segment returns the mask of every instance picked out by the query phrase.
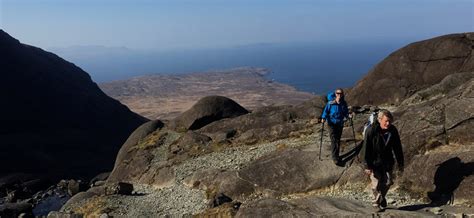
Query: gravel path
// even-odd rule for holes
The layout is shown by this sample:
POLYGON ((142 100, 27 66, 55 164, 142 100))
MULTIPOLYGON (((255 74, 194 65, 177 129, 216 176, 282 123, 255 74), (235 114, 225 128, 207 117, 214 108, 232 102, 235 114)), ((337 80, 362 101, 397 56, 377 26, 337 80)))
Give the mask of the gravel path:
MULTIPOLYGON (((118 195, 106 196, 106 204, 109 209, 109 215, 115 216, 138 217, 150 217, 171 215, 172 216, 185 216, 195 214, 201 212, 207 208, 208 203, 205 192, 197 189, 191 189, 183 184, 183 180, 197 171, 204 169, 212 169, 237 170, 245 167, 254 160, 276 150, 279 146, 290 147, 305 147, 305 149, 318 149, 319 135, 315 134, 304 137, 280 140, 273 142, 249 146, 233 147, 189 159, 174 167, 176 178, 175 182, 171 187, 158 189, 148 185, 134 185, 135 195, 131 196, 118 195)), ((290 200, 304 197, 310 195, 326 196, 343 198, 365 202, 370 204, 371 198, 370 193, 366 190, 362 190, 359 188, 337 188, 331 187, 326 189, 300 195, 295 195, 283 196, 279 199, 286 200, 290 200)), ((411 205, 423 203, 412 199, 405 195, 390 191, 388 197, 389 203, 393 205, 411 205)), ((260 196, 250 196, 248 200, 255 200, 260 196)), ((327 140, 323 140, 324 145, 330 142, 327 140)))
POLYGON ((192 175, 196 171, 204 169, 216 169, 237 170, 246 166, 254 160, 276 150, 278 145, 284 145, 287 147, 297 147, 307 145, 312 139, 312 137, 295 139, 285 139, 273 142, 250 146, 234 147, 189 159, 180 164, 175 167, 176 179, 175 184, 170 187, 161 189, 156 189, 151 186, 145 185, 133 185, 136 195, 130 196, 115 195, 111 196, 107 196, 107 207, 111 209, 109 215, 116 216, 137 217, 166 216, 164 215, 180 216, 184 216, 198 213, 207 208, 208 200, 206 199, 204 191, 189 188, 182 183, 185 178, 192 175))

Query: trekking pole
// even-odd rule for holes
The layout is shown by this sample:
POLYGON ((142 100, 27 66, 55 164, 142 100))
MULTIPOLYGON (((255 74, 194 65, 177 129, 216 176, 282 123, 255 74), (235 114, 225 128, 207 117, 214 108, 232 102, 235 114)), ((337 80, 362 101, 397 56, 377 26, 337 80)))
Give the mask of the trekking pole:
POLYGON ((352 128, 354 140, 354 144, 356 148, 357 147, 355 133, 353 123, 352 117, 351 116, 350 120, 352 128))
POLYGON ((322 122, 321 134, 320 143, 319 155, 319 159, 320 161, 322 160, 321 157, 322 146, 323 134, 324 126, 324 122, 322 122))

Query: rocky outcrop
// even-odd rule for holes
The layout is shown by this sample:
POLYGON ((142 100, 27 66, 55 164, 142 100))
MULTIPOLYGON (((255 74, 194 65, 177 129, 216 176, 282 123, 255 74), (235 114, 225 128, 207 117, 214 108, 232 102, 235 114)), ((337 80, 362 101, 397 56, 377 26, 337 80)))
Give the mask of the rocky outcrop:
POLYGON ((174 178, 173 166, 191 158, 196 157, 233 144, 237 144, 243 141, 253 143, 263 140, 270 141, 291 136, 298 136, 297 132, 311 133, 310 120, 320 115, 324 102, 323 97, 318 97, 308 102, 296 106, 274 107, 266 107, 254 112, 236 117, 232 119, 223 119, 221 118, 236 116, 244 112, 240 106, 231 100, 223 97, 210 96, 201 100, 191 109, 183 115, 166 125, 160 121, 151 121, 138 128, 129 138, 119 151, 114 169, 108 180, 113 182, 122 181, 154 185, 156 187, 165 187, 173 182, 174 178), (203 120, 210 123, 196 131, 181 132, 179 127, 184 125, 175 125, 186 123, 189 128, 194 123, 199 123, 203 120), (268 136, 268 128, 273 129, 268 136))
POLYGON ((409 159, 415 155, 421 154, 442 145, 474 144, 474 138, 470 131, 474 126, 473 117, 474 119, 474 73, 469 72, 467 73, 453 74, 447 77, 439 83, 427 89, 422 90, 416 93, 405 101, 395 112, 396 119, 395 124, 399 130, 403 145, 404 143, 405 156, 409 159))
POLYGON ((1 70, 0 95, 2 102, 0 109, 0 132, 1 136, 0 151, 0 177, 10 173, 23 173, 47 174, 53 177, 65 176, 91 176, 101 171, 108 170, 112 167, 115 156, 121 145, 132 131, 147 119, 131 112, 128 108, 104 94, 92 80, 88 74, 73 64, 62 59, 54 54, 32 46, 23 44, 0 29, 0 66, 1 70))
POLYGON ((463 204, 462 203, 474 204, 474 189, 473 185, 474 177, 474 150, 468 147, 452 148, 445 147, 440 148, 428 154, 415 156, 413 160, 407 168, 401 180, 401 185, 404 189, 416 194, 420 195, 430 200, 433 204, 442 205, 449 203, 463 204), (451 148, 455 151, 450 151, 451 148))
POLYGON ((310 121, 321 117, 322 109, 325 105, 325 97, 318 96, 302 104, 294 106, 275 106, 263 107, 245 115, 234 118, 215 122, 208 125, 199 130, 200 133, 211 136, 215 141, 222 141, 222 135, 228 136, 224 139, 229 139, 233 142, 238 143, 252 144, 261 141, 272 141, 292 136, 296 136, 307 133, 312 131, 312 127, 314 123, 310 121), (229 136, 228 132, 233 133, 229 136))
POLYGON ((286 201, 269 198, 256 201, 249 204, 248 206, 240 208, 235 217, 365 217, 377 215, 381 215, 383 217, 424 217, 433 215, 425 212, 417 212, 389 209, 380 214, 375 213, 373 208, 361 202, 345 199, 318 197, 313 196, 290 201, 286 201))
POLYGON ((393 104, 398 105, 405 99, 418 91, 429 87, 440 82, 449 74, 474 71, 474 56, 472 55, 474 42, 474 33, 462 33, 442 36, 410 44, 396 51, 379 63, 363 78, 353 87, 347 97, 349 103, 353 105, 359 105, 370 104, 374 105, 385 104, 393 104))
POLYGON ((208 96, 201 99, 190 109, 186 111, 172 121, 170 125, 173 128, 177 129, 194 130, 199 129, 215 121, 226 118, 231 118, 239 116, 249 112, 244 108, 234 101, 228 98, 221 96, 208 96))

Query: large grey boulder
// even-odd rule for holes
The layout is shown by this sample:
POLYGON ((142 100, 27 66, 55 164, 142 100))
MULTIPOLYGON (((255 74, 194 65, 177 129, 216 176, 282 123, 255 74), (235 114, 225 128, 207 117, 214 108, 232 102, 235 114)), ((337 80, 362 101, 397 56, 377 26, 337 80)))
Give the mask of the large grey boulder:
POLYGON ((221 96, 208 96, 201 99, 188 110, 184 112, 170 123, 170 127, 172 128, 188 130, 194 130, 199 129, 215 121, 226 118, 231 118, 239 116, 248 113, 248 111, 237 103, 231 99, 221 96))
POLYGON ((363 78, 351 89, 347 96, 347 100, 353 105, 361 105, 370 104, 374 105, 385 104, 393 104, 398 105, 405 99, 418 91, 429 87, 440 82, 449 74, 474 71, 474 64, 473 47, 474 33, 461 33, 442 36, 410 44, 396 51, 379 63, 363 78))

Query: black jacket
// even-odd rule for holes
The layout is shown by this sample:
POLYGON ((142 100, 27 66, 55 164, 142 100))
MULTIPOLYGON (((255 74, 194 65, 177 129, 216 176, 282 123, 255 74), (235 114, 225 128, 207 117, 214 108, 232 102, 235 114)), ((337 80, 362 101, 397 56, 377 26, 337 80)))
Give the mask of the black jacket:
POLYGON ((378 122, 374 122, 370 129, 366 133, 362 150, 362 159, 367 169, 374 169, 390 171, 392 170, 395 162, 394 157, 394 153, 399 167, 399 169, 403 171, 404 163, 404 159, 402 147, 398 131, 395 126, 391 125, 388 129, 388 131, 391 135, 386 146, 382 135, 382 130, 378 122))

